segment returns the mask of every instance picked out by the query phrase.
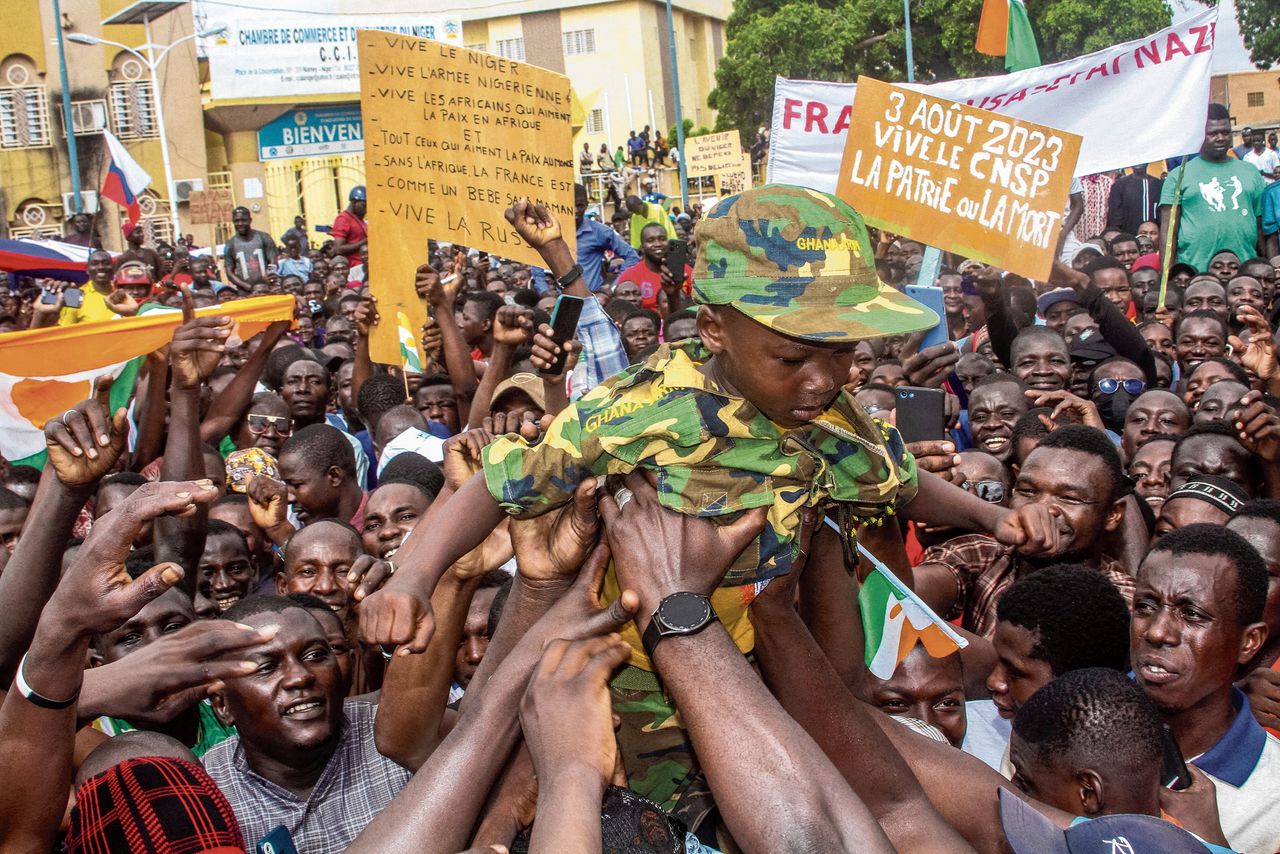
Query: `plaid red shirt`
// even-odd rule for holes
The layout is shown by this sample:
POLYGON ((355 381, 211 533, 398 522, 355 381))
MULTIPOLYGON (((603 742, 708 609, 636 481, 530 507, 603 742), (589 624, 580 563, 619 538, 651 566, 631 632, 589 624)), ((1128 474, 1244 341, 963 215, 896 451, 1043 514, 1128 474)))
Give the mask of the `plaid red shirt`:
MULTIPOLYGON (((997 604, 1004 591, 1031 568, 1014 557, 1010 548, 985 535, 971 534, 954 538, 924 551, 919 565, 933 564, 945 567, 955 578, 959 593, 955 605, 945 617, 949 621, 960 617, 962 628, 984 637, 991 637, 995 632, 997 604)), ((1134 581, 1115 560, 1103 555, 1098 571, 1115 585, 1130 606, 1136 589, 1134 581)))

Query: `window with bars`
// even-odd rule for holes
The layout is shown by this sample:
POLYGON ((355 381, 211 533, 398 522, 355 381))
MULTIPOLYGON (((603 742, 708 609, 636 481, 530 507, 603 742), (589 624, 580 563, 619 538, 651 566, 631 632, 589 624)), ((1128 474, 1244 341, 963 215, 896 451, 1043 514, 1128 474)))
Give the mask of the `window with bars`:
POLYGON ((524 39, 521 37, 510 39, 500 39, 495 42, 495 53, 499 56, 509 59, 519 61, 525 61, 524 39))
POLYGON ((563 33, 564 47, 565 56, 586 55, 595 53, 594 29, 581 29, 583 30, 567 31, 563 33))
POLYGON ((155 114, 154 93, 150 81, 131 81, 111 84, 111 104, 112 120, 116 136, 121 139, 140 139, 158 136, 158 125, 155 114))
POLYGON ((1247 106, 1253 108, 1265 106, 1265 97, 1264 92, 1261 91, 1247 92, 1247 106))
POLYGON ((48 103, 46 90, 44 86, 0 87, 0 148, 13 149, 46 147, 51 143, 48 103))
POLYGON ((587 116, 585 129, 587 134, 595 135, 604 133, 604 120, 603 109, 592 109, 587 116))

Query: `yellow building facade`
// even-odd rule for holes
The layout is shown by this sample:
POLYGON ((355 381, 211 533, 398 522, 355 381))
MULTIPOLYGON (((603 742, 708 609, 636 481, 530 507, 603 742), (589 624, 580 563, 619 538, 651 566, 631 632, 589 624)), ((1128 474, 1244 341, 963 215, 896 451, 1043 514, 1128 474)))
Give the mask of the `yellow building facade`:
MULTIPOLYGON (((451 32, 452 43, 549 68, 571 78, 575 99, 574 161, 585 142, 595 154, 603 143, 612 149, 625 144, 630 130, 650 125, 666 136, 676 117, 665 4, 651 0, 617 0, 613 2, 513 2, 494 4, 485 0, 456 0, 445 13, 427 13, 437 19, 456 22, 461 32, 451 32)), ((210 169, 228 172, 237 202, 253 210, 256 226, 278 236, 303 214, 314 243, 325 239, 313 229, 329 224, 345 205, 350 187, 363 183, 363 156, 357 151, 270 157, 281 126, 312 127, 316 121, 359 105, 356 95, 325 93, 304 95, 243 93, 239 98, 219 97, 218 86, 206 84, 203 97, 210 169)), ((683 114, 697 125, 714 125, 715 114, 706 104, 724 48, 724 26, 732 0, 676 0, 673 9, 683 114)), ((333 21, 362 19, 359 4, 330 0, 306 5, 313 13, 318 5, 331 8, 333 21)), ((394 0, 378 4, 377 15, 414 16, 421 5, 394 0)), ((217 12, 210 12, 207 23, 217 23, 217 12)), ((210 52, 209 63, 219 62, 218 54, 210 52)), ((273 0, 274 6, 294 0, 273 0)))
POLYGON ((1211 84, 1211 96, 1213 100, 1228 107, 1237 131, 1247 127, 1274 129, 1280 126, 1280 70, 1248 71, 1213 76, 1211 84))
MULTIPOLYGON (((74 206, 56 41, 58 28, 64 36, 79 34, 139 49, 147 41, 143 25, 103 24, 129 6, 131 0, 61 0, 61 20, 55 20, 52 0, 16 0, 6 5, 6 26, 0 28, 0 212, 0 232, 7 236, 66 235, 74 206)), ((111 202, 98 203, 97 194, 109 163, 102 131, 110 130, 153 179, 142 201, 143 226, 149 242, 172 239, 170 191, 165 185, 155 88, 147 64, 119 47, 64 42, 80 171, 83 209, 95 217, 95 229, 106 247, 120 249, 123 211, 111 202)), ((210 179, 199 93, 200 69, 193 39, 174 47, 157 69, 182 231, 206 246, 213 236, 213 227, 190 224, 184 199, 189 191, 206 187, 210 179)), ((153 19, 150 33, 156 45, 170 45, 194 32, 190 6, 180 6, 153 19)))

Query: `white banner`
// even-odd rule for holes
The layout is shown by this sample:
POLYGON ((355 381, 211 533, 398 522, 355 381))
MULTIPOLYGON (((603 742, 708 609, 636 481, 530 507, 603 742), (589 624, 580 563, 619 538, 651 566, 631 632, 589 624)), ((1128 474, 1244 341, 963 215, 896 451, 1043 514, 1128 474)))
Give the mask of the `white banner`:
POLYGON ((462 21, 457 15, 423 14, 382 14, 375 12, 347 11, 332 0, 275 0, 269 10, 257 11, 247 2, 224 5, 215 0, 202 0, 199 9, 200 23, 206 28, 226 26, 225 34, 202 42, 210 67, 211 96, 216 100, 338 94, 360 94, 356 37, 357 29, 379 29, 422 38, 436 39, 462 46, 462 21), (281 13, 280 5, 295 7, 296 11, 281 13))
MULTIPOLYGON (((1080 135, 1084 138, 1074 174, 1084 175, 1196 152, 1202 144, 1209 92, 1216 9, 1211 8, 1151 36, 1059 63, 1004 75, 950 81, 917 88, 930 95, 964 103, 1080 135)), ((828 192, 835 191, 856 88, 855 84, 776 78, 768 172, 770 182, 797 184, 828 192)))

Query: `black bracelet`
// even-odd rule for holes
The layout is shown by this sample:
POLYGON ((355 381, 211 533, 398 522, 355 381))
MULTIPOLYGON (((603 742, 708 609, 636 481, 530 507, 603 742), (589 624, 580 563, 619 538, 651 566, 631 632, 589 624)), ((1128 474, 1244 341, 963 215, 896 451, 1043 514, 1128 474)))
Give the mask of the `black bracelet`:
POLYGON ((15 676, 15 684, 19 694, 26 700, 39 707, 52 710, 60 710, 68 708, 75 704, 79 694, 78 690, 72 697, 64 701, 53 700, 40 694, 30 687, 25 678, 24 674, 26 655, 25 653, 15 676))
POLYGON ((556 281, 557 286, 562 289, 566 287, 582 276, 583 272, 581 264, 576 263, 573 267, 556 281))

